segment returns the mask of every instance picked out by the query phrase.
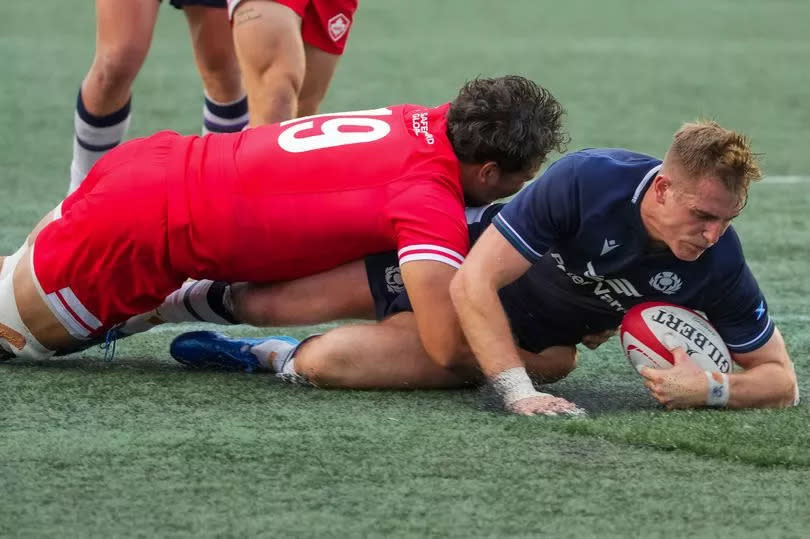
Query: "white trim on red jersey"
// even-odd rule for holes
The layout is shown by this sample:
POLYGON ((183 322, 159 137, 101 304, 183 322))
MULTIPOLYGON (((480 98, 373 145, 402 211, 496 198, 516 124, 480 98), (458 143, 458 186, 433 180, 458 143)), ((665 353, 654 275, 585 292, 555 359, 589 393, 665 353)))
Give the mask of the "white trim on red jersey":
POLYGON ((67 331, 73 336, 79 339, 87 339, 91 333, 101 327, 101 323, 81 302, 69 287, 65 287, 55 292, 50 293, 45 296, 46 301, 54 314, 60 321, 67 331))
POLYGON ((429 244, 416 244, 404 247, 398 251, 399 263, 401 265, 407 262, 419 260, 432 260, 444 263, 458 269, 465 257, 456 251, 445 247, 429 244))

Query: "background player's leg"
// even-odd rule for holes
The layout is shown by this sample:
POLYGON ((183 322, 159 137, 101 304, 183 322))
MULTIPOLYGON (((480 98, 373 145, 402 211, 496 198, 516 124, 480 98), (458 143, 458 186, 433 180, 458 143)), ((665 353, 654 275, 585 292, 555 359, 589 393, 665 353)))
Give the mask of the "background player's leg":
POLYGON ((78 96, 74 118, 74 143, 69 193, 75 190, 84 179, 92 166, 106 151, 120 143, 128 129, 130 113, 131 86, 147 55, 160 3, 155 0, 96 0, 96 49, 93 62, 83 82, 78 96))
POLYGON ((237 54, 248 96, 248 106, 250 113, 250 125, 254 126, 283 121, 298 116, 298 96, 303 84, 305 73, 305 55, 301 32, 301 17, 288 7, 270 0, 245 0, 236 7, 232 19, 233 35, 237 54))
POLYGON ((241 75, 235 51, 230 24, 225 7, 220 8, 194 5, 188 5, 183 7, 188 24, 196 63, 205 93, 203 113, 203 134, 211 132, 238 132, 247 124, 248 119, 247 106, 247 98, 242 87, 241 75))
POLYGON ((298 116, 306 116, 316 114, 326 94, 340 58, 339 54, 331 54, 309 44, 305 44, 306 64, 306 71, 302 88, 299 94, 298 103, 298 116))

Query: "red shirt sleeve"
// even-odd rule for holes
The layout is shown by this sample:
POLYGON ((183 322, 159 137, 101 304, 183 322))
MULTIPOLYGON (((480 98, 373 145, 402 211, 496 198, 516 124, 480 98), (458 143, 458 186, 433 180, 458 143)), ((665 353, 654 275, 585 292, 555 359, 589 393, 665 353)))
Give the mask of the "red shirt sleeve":
POLYGON ((432 180, 422 180, 411 184, 392 199, 389 210, 397 242, 398 256, 400 265, 414 260, 434 260, 459 268, 469 249, 469 240, 463 202, 457 188, 450 181, 432 180))

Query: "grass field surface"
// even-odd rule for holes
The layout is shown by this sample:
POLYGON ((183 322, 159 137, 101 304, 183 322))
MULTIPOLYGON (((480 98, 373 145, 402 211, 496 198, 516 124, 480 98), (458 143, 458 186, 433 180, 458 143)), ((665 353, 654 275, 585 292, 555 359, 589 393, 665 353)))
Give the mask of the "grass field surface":
MULTIPOLYGON (((0 536, 5 537, 607 537, 806 537, 810 532, 810 411, 805 404, 790 410, 664 412, 648 395, 613 340, 595 352, 583 351, 579 369, 547 390, 582 404, 591 413, 586 420, 508 417, 483 410, 477 391, 322 391, 282 385, 269 376, 188 371, 168 357, 168 342, 187 327, 165 329, 120 342, 114 362, 104 362, 102 350, 45 362, 15 361, 0 364, 0 536)), ((549 87, 566 106, 572 148, 616 145, 661 156, 680 123, 703 115, 750 134, 770 179, 752 188, 751 201, 735 226, 796 364, 802 390, 809 395, 810 296, 810 151, 810 3, 799 1, 688 0, 680 2, 600 1, 366 0, 360 5, 349 45, 322 110, 364 109, 401 102, 434 104, 449 100, 463 81, 477 75, 524 74, 549 87)), ((6 2, 0 10, 0 46, 4 64, 0 103, 0 253, 13 252, 36 221, 59 201, 67 188, 75 94, 93 56, 93 3, 41 0, 37 2, 6 2)), ((201 95, 182 14, 164 5, 148 60, 135 85, 130 138, 165 128, 197 133, 201 122, 201 95)), ((267 332, 239 326, 234 333, 256 336, 267 332)), ((318 328, 287 331, 299 337, 318 328)))

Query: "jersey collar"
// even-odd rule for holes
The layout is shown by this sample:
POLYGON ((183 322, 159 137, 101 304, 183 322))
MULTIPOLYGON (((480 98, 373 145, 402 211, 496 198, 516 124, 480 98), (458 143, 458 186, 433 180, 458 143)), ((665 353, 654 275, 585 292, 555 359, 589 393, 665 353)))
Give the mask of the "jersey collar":
POLYGON ((655 176, 657 172, 661 169, 662 163, 657 165, 651 169, 646 173, 644 177, 638 185, 635 191, 631 200, 632 204, 637 204, 648 188, 651 181, 655 176))

